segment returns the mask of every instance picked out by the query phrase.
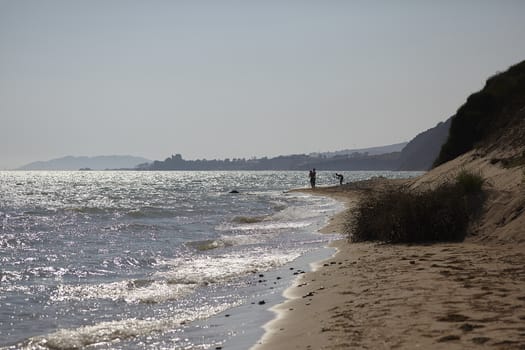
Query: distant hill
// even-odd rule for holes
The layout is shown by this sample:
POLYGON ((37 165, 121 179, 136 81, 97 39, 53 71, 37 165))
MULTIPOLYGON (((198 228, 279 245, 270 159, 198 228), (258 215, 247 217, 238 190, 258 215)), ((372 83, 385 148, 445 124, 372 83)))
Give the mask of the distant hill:
POLYGON ((434 127, 419 134, 404 147, 400 155, 399 162, 399 170, 427 170, 431 168, 440 151, 442 145, 446 142, 449 132, 452 117, 447 120, 439 123, 434 127))
POLYGON ((19 170, 73 170, 86 169, 88 168, 94 170, 117 169, 131 169, 136 167, 137 165, 152 162, 144 157, 126 156, 102 156, 88 157, 82 156, 78 157, 72 156, 67 156, 60 158, 54 159, 47 161, 38 161, 20 167, 19 170))
POLYGON ((280 156, 272 158, 235 159, 215 160, 186 160, 179 154, 174 155, 162 161, 155 161, 147 167, 141 167, 141 170, 253 170, 307 170, 313 168, 320 170, 333 170, 337 171, 362 170, 396 170, 398 166, 399 152, 390 153, 370 156, 365 154, 355 153, 351 155, 343 155, 330 157, 315 155, 315 156, 303 154, 280 156))
MULTIPOLYGON (((480 146, 494 144, 497 139, 503 142, 513 139, 516 143, 525 142, 523 138, 512 136, 523 123, 525 92, 525 61, 522 61, 502 73, 497 74, 487 80, 483 89, 469 96, 465 104, 460 107, 451 122, 449 137, 441 149, 438 157, 435 162, 436 166, 444 163, 480 146), (508 137, 502 138, 505 133, 508 137)), ((515 147, 520 145, 512 145, 515 147)))
POLYGON ((330 152, 314 153, 310 155, 317 155, 329 157, 352 155, 358 153, 360 154, 372 156, 397 152, 400 152, 407 144, 407 142, 400 143, 389 145, 357 149, 348 149, 337 151, 330 152))
POLYGON ((447 137, 450 119, 418 135, 411 141, 391 145, 357 149, 349 149, 340 151, 305 154, 286 155, 270 158, 266 157, 260 158, 242 159, 206 160, 185 160, 179 153, 163 160, 139 166, 140 170, 305 170, 313 168, 321 170, 349 171, 358 170, 428 170, 431 166, 447 137))
POLYGON ((138 167, 142 170, 305 170, 313 168, 321 170, 347 171, 360 170, 429 170, 448 134, 449 120, 418 135, 411 141, 391 145, 358 149, 349 149, 340 151, 305 154, 286 155, 270 158, 266 157, 260 158, 242 159, 206 160, 186 160, 179 154, 173 155, 163 161, 158 161, 138 167))

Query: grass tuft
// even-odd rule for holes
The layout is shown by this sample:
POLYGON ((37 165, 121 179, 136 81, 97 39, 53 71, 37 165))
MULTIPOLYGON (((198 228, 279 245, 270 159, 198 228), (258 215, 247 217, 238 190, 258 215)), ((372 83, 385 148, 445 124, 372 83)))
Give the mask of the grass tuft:
POLYGON ((352 221, 347 224, 347 231, 351 240, 355 242, 366 241, 379 241, 391 243, 416 243, 446 241, 461 241, 465 238, 470 218, 473 214, 479 201, 483 184, 485 180, 479 175, 463 171, 458 174, 456 183, 443 185, 433 190, 420 193, 408 192, 401 189, 393 190, 369 196, 362 200, 352 221))
POLYGON ((482 191, 482 187, 486 180, 482 177, 480 173, 476 173, 470 172, 466 170, 461 170, 456 177, 456 180, 459 187, 465 194, 473 194, 478 193, 482 191))

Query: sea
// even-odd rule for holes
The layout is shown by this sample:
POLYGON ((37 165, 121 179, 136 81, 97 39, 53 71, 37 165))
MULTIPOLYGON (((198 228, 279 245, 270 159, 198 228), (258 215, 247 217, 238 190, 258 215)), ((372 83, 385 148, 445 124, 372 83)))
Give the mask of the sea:
MULTIPOLYGON (((263 335, 262 325, 274 317, 269 308, 283 300, 282 294, 297 276, 309 270, 312 262, 327 258, 335 252, 326 247, 331 241, 343 238, 342 234, 319 234, 319 230, 334 213, 343 210, 343 205, 333 199, 289 190, 308 187, 308 174, 303 172, 234 172, 34 171, 1 171, 0 176, 0 349, 248 349, 263 335)), ((398 178, 416 176, 418 172, 344 172, 345 183, 375 177, 398 178)), ((318 185, 323 186, 339 184, 332 172, 318 172, 318 185)))

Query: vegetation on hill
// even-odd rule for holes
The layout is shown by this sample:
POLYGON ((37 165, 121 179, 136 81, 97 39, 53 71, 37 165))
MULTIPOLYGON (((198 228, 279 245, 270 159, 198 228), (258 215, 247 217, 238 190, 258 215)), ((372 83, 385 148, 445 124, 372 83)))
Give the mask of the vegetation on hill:
POLYGON ((523 108, 525 104, 525 60, 506 70, 488 79, 483 89, 469 96, 465 104, 459 108, 451 123, 449 135, 433 166, 437 166, 452 159, 478 146, 492 142, 506 130, 514 124, 520 122, 523 117, 523 108))
POLYGON ((433 190, 419 193, 412 191, 407 191, 400 188, 367 196, 359 205, 356 212, 355 221, 347 223, 347 229, 351 240, 355 242, 362 241, 377 241, 393 243, 402 243, 448 241, 460 241, 465 238, 470 218, 474 215, 483 198, 482 191, 484 180, 480 175, 462 171, 457 175, 455 183, 443 185, 433 190))

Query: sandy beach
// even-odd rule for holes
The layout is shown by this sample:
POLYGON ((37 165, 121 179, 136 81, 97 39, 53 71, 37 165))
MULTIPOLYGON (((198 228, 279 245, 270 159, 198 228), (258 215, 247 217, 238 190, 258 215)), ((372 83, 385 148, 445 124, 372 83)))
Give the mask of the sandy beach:
POLYGON ((327 261, 316 271, 303 276, 286 294, 289 300, 275 308, 278 317, 266 326, 267 333, 254 349, 430 349, 474 349, 482 346, 506 349, 522 349, 525 344, 525 277, 523 248, 506 246, 491 247, 475 244, 440 244, 425 246, 389 246, 374 244, 349 244, 340 241, 337 246, 339 250, 335 257, 327 261))
MULTIPOLYGON (((330 259, 319 263, 315 270, 300 277, 285 293, 288 300, 272 309, 277 317, 265 326, 266 333, 252 350, 281 349, 475 349, 479 348, 504 349, 525 349, 525 247, 523 243, 523 215, 524 191, 520 173, 510 174, 501 171, 484 160, 471 166, 482 170, 490 182, 489 197, 484 209, 484 213, 471 227, 472 234, 464 242, 410 245, 393 245, 377 243, 353 243, 343 240, 336 243, 337 253, 330 259), (514 218, 508 218, 508 213, 515 213, 514 218), (501 221, 503 215, 507 221, 501 221)), ((330 196, 346 202, 348 210, 335 216, 325 228, 324 232, 343 232, 345 223, 353 208, 369 187, 400 185, 378 181, 377 184, 354 185, 316 189, 317 194, 330 196)), ((473 162, 468 156, 422 177, 402 184, 415 190, 443 178, 443 174, 450 174, 454 167, 462 167, 473 162)))

